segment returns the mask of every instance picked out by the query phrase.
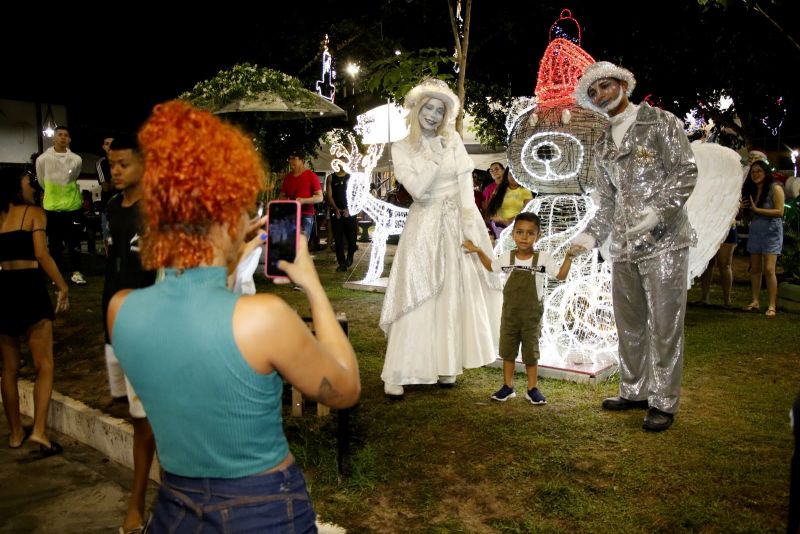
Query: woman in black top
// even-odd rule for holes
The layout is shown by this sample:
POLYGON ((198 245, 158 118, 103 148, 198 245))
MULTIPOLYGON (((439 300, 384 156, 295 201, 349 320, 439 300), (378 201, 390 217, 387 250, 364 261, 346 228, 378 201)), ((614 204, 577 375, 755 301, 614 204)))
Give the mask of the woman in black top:
POLYGON ((9 448, 19 448, 26 439, 39 444, 42 455, 51 455, 62 451, 60 445, 48 439, 45 429, 53 380, 53 309, 45 282, 39 271, 40 266, 58 287, 56 311, 66 311, 69 306, 67 285, 47 249, 45 236, 46 222, 45 212, 33 204, 34 192, 30 175, 14 168, 0 169, 0 293, 3 297, 0 307, 0 350, 3 359, 2 390, 3 405, 10 429, 9 448), (29 435, 21 425, 17 379, 21 358, 20 337, 25 338, 29 346, 37 372, 34 390, 34 423, 29 435))

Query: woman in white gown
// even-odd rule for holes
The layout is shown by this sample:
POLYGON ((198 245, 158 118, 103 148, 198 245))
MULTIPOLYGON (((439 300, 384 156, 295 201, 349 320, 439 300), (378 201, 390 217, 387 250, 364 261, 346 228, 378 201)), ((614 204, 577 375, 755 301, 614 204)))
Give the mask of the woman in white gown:
POLYGON ((502 291, 498 276, 483 269, 476 255, 465 255, 460 244, 468 238, 484 250, 492 249, 482 218, 474 200, 471 172, 474 166, 452 124, 459 108, 459 100, 443 81, 429 78, 411 90, 406 97, 405 105, 410 111, 407 119, 410 132, 407 138, 391 146, 396 177, 413 199, 393 263, 379 324, 389 338, 382 376, 387 396, 398 398, 404 396, 403 384, 438 384, 451 387, 464 368, 480 367, 493 361, 497 354, 502 291))

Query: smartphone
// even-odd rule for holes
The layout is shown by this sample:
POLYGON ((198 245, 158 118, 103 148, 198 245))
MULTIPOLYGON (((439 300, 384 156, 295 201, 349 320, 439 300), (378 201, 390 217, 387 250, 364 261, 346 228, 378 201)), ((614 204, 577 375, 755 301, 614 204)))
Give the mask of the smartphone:
POLYGON ((301 219, 299 202, 290 200, 278 200, 269 202, 267 206, 267 216, 268 238, 265 244, 265 275, 269 278, 276 278, 287 277, 286 273, 278 268, 278 262, 282 260, 293 262, 296 256, 298 241, 301 237, 300 227, 301 219))

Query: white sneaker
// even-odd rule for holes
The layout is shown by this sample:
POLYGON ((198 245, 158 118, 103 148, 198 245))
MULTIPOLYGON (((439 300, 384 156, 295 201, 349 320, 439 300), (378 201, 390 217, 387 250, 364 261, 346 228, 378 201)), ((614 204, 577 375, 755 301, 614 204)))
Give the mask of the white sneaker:
POLYGON ((72 275, 70 279, 74 284, 79 285, 84 285, 87 283, 81 272, 75 271, 72 275))
POLYGON ((385 395, 392 397, 398 398, 399 397, 403 397, 404 393, 404 389, 402 385, 396 385, 385 383, 384 388, 385 395))

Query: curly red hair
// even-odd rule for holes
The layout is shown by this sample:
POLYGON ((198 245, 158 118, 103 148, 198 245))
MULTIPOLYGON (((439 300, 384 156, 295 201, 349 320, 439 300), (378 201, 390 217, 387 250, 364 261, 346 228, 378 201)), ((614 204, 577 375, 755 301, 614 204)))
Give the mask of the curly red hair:
POLYGON ((213 248, 206 236, 212 224, 227 224, 230 236, 234 239, 243 214, 254 205, 257 193, 264 187, 265 177, 262 161, 249 138, 234 126, 225 123, 209 112, 198 109, 185 102, 174 100, 156 106, 138 135, 140 146, 145 155, 145 171, 143 179, 143 207, 145 231, 142 239, 141 260, 146 270, 163 267, 190 268, 213 260, 213 248))

